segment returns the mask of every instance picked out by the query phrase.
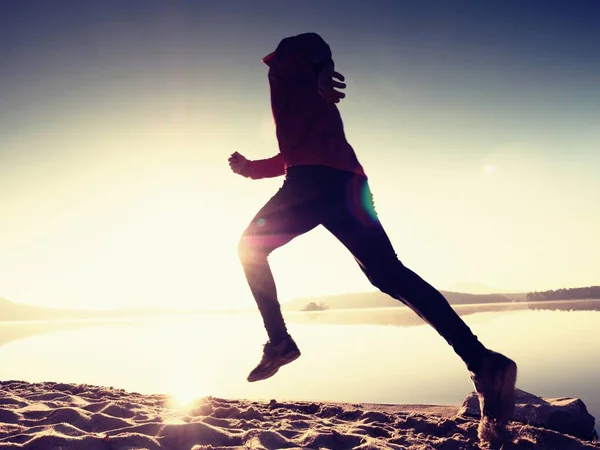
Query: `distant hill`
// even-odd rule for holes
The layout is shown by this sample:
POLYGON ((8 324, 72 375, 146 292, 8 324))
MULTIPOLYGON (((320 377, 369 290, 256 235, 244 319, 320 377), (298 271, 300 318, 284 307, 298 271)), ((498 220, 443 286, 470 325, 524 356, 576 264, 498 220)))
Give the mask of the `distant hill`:
POLYGON ((60 319, 68 319, 77 318, 84 319, 95 318, 94 313, 89 311, 56 309, 40 307, 16 303, 4 298, 0 298, 0 320, 7 321, 49 320, 60 319))
POLYGON ((165 310, 159 310, 125 309, 97 311, 68 309, 48 308, 16 303, 1 297, 0 298, 0 321, 33 321, 66 320, 73 320, 77 319, 82 320, 117 319, 123 318, 146 317, 174 314, 193 313, 200 313, 205 311, 165 310))
MULTIPOLYGON (((379 291, 369 292, 335 295, 320 297, 298 299, 286 302, 282 305, 283 309, 290 310, 303 310, 310 303, 322 304, 326 306, 330 309, 352 309, 373 308, 403 306, 402 303, 379 291)), ((441 291, 442 293, 450 303, 455 305, 464 304, 478 304, 493 303, 516 302, 525 301, 527 294, 523 293, 505 294, 470 294, 446 291, 441 291)))
POLYGON ((447 291, 481 295, 482 294, 504 294, 513 292, 508 290, 495 288, 482 283, 472 282, 458 282, 448 287, 447 291))
POLYGON ((590 286, 588 287, 575 288, 552 290, 537 292, 531 292, 527 294, 527 300, 532 302, 535 301, 561 300, 584 299, 600 299, 600 286, 590 286))
MULTIPOLYGON (((0 297, 0 321, 36 321, 84 319, 88 320, 113 319, 183 314, 215 313, 220 311, 184 310, 146 310, 140 309, 97 311, 47 308, 17 303, 0 297)), ((451 305, 468 305, 521 302, 540 303, 544 301, 592 299, 600 299, 600 286, 590 286, 592 287, 563 289, 552 291, 521 293, 507 293, 475 294, 447 291, 441 291, 451 305)), ((282 303, 282 309, 290 311, 313 310, 315 306, 319 309, 329 309, 333 310, 352 309, 381 308, 403 306, 402 303, 379 291, 335 295, 297 299, 282 303)))

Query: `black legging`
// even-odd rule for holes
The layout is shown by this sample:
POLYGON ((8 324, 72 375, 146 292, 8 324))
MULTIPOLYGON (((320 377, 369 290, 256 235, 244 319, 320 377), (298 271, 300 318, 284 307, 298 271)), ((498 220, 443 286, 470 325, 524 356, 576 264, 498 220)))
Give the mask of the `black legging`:
POLYGON ((478 370, 485 349, 461 318, 456 314, 442 294, 400 262, 376 214, 372 196, 366 177, 322 166, 297 166, 288 168, 285 181, 279 190, 256 215, 243 234, 238 249, 248 283, 260 311, 270 340, 275 343, 288 333, 277 298, 276 286, 268 262, 268 255, 294 238, 322 225, 334 235, 352 254, 371 283, 382 291, 407 305, 435 329, 454 349, 471 370, 478 370))

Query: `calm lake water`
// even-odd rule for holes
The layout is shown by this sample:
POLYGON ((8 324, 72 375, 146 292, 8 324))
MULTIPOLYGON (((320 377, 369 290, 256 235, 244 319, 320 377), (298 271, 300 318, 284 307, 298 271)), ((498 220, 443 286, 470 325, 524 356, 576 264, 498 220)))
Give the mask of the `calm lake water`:
MULTIPOLYGON (((391 403, 460 404, 472 388, 466 369, 448 345, 427 325, 392 325, 369 325, 370 318, 388 314, 380 310, 328 311, 324 314, 286 313, 291 331, 303 353, 301 358, 282 369, 273 379, 251 384, 246 382, 247 374, 259 360, 266 337, 258 314, 215 314, 199 316, 113 321, 98 323, 0 323, 0 378, 5 380, 52 381, 106 385, 143 393, 166 393, 183 403, 194 398, 208 395, 229 398, 391 403)), ((485 312, 466 315, 464 319, 487 346, 510 356, 519 364, 518 388, 545 397, 580 397, 595 417, 600 418, 600 365, 597 358, 600 353, 600 311, 537 311, 517 309, 499 312, 485 312)))

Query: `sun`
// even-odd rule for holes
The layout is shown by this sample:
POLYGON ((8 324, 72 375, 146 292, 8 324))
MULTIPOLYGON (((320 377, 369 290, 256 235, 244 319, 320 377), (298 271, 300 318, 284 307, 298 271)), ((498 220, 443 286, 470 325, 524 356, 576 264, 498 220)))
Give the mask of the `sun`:
POLYGON ((482 169, 484 173, 485 174, 489 176, 493 175, 496 171, 497 170, 497 166, 489 164, 483 166, 482 169))
POLYGON ((197 379, 193 380, 189 377, 180 377, 177 379, 172 380, 170 387, 166 390, 169 397, 169 403, 171 407, 178 409, 185 409, 190 407, 202 398, 206 397, 207 394, 199 384, 197 379))

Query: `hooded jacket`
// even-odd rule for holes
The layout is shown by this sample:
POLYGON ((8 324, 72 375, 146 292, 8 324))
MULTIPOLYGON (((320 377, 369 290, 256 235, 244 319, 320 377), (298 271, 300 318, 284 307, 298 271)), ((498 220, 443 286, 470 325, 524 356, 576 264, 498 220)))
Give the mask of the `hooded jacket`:
POLYGON ((251 161, 242 174, 253 179, 267 178, 283 175, 288 167, 303 165, 319 165, 364 175, 365 173, 345 135, 342 119, 336 104, 329 102, 322 98, 318 92, 318 72, 323 63, 333 63, 330 47, 317 33, 307 33, 283 39, 274 52, 263 58, 263 62, 269 66, 268 77, 270 89, 271 105, 280 152, 274 157, 262 160, 251 161))

